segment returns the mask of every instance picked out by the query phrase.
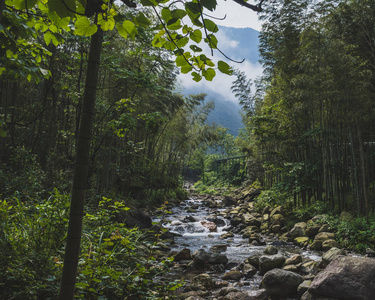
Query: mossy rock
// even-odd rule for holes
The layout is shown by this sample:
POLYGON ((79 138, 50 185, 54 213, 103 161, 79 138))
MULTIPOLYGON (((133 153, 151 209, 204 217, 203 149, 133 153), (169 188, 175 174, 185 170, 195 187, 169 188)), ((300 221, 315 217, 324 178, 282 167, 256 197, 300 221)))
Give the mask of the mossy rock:
POLYGON ((304 247, 308 245, 309 241, 309 237, 308 237, 302 236, 304 237, 298 237, 294 238, 293 243, 294 241, 294 244, 300 247, 304 247))

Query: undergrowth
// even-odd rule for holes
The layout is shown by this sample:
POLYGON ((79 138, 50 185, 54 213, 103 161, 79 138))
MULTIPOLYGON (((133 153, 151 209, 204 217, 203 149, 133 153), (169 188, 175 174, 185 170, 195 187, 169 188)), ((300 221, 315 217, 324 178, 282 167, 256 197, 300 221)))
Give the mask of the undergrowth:
MULTIPOLYGON (((114 221, 114 216, 129 209, 120 201, 103 198, 96 209, 86 214, 84 220, 84 231, 81 243, 81 251, 76 288, 76 298, 87 299, 161 299, 175 289, 180 286, 179 282, 170 282, 163 279, 163 275, 168 272, 173 260, 155 250, 155 246, 159 241, 160 232, 148 232, 135 228, 127 228, 124 224, 114 221)), ((0 294, 3 299, 57 299, 62 270, 64 245, 67 230, 69 197, 54 190, 48 198, 43 200, 29 198, 25 202, 16 197, 4 199, 0 203, 0 294)))

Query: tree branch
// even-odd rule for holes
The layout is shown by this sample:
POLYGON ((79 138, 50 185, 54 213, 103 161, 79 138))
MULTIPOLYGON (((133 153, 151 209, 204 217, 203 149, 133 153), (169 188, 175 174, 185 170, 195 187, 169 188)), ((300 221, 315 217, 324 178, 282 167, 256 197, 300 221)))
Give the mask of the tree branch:
POLYGON ((252 10, 257 12, 261 12, 262 10, 261 5, 263 2, 263 0, 258 4, 260 5, 252 5, 248 3, 243 0, 232 0, 235 2, 252 10))

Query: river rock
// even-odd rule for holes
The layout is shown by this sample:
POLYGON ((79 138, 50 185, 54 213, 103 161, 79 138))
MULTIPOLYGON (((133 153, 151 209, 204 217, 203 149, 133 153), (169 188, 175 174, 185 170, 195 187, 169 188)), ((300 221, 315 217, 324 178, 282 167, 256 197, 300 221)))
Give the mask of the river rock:
POLYGON ((227 272, 222 276, 223 281, 224 280, 233 280, 237 281, 241 279, 243 276, 243 274, 239 271, 236 270, 232 270, 227 272))
POLYGON ((337 247, 339 246, 337 242, 335 240, 331 239, 327 240, 325 240, 322 244, 322 250, 325 251, 326 251, 334 247, 338 248, 337 247))
POLYGON ((234 234, 232 232, 228 232, 223 234, 219 237, 222 239, 226 239, 232 237, 234 237, 234 234))
POLYGON ((330 297, 342 300, 373 300, 375 293, 375 286, 374 282, 375 274, 375 260, 370 258, 353 257, 345 256, 336 256, 326 268, 326 269, 318 274, 312 282, 308 291, 310 293, 317 298, 330 297))
POLYGON ((242 215, 241 218, 242 223, 248 226, 253 226, 260 227, 261 223, 261 221, 253 216, 253 215, 249 213, 246 213, 242 215))
POLYGON ((298 267, 296 265, 292 264, 288 265, 286 265, 282 267, 282 269, 287 271, 296 272, 297 274, 298 270, 298 267))
POLYGON ((274 215, 279 214, 283 214, 283 208, 281 206, 274 208, 270 213, 270 217, 272 218, 274 215))
POLYGON ((210 249, 211 251, 216 252, 225 252, 227 249, 227 245, 223 244, 219 244, 221 245, 213 245, 210 249))
POLYGON ((311 280, 305 280, 298 286, 297 290, 299 298, 300 297, 307 291, 310 286, 312 282, 311 280))
POLYGON ((293 272, 283 270, 279 269, 274 269, 267 272, 264 276, 261 282, 261 286, 266 289, 267 294, 272 297, 277 297, 279 298, 292 296, 297 293, 297 289, 299 285, 303 282, 303 277, 300 275, 293 272))
POLYGON ((264 254, 269 255, 274 255, 278 253, 278 249, 274 246, 273 245, 269 245, 269 247, 268 245, 264 251, 264 254))
POLYGON ((313 242, 310 246, 311 249, 314 250, 322 250, 322 246, 323 242, 327 240, 333 239, 335 238, 335 234, 334 233, 326 232, 319 232, 315 237, 314 241, 313 242))
POLYGON ((246 262, 256 267, 257 268, 259 268, 259 261, 260 257, 264 255, 262 252, 256 250, 252 252, 246 260, 245 262, 246 262))
POLYGON ((297 246, 302 248, 307 246, 309 241, 309 238, 304 236, 300 237, 298 237, 294 238, 293 243, 297 246))
POLYGON ((205 221, 201 221, 201 225, 206 228, 209 229, 210 232, 217 232, 217 226, 214 222, 203 220, 205 221))
POLYGON ((319 263, 315 261, 311 260, 310 261, 304 262, 300 267, 300 273, 305 275, 312 274, 316 274, 318 271, 318 265, 319 263))
POLYGON ((321 226, 319 224, 311 223, 311 225, 307 226, 305 230, 305 235, 309 236, 311 238, 318 234, 319 230, 321 226))
POLYGON ((225 196, 223 200, 224 205, 227 206, 231 206, 236 204, 236 200, 233 197, 229 196, 225 196))
POLYGON ((286 258, 285 265, 296 265, 302 262, 302 256, 298 254, 296 254, 291 257, 287 259, 286 258))
POLYGON ((331 227, 327 224, 323 224, 320 228, 318 232, 331 232, 333 231, 331 227))
POLYGON ((273 225, 278 225, 283 226, 285 223, 285 219, 283 215, 281 214, 276 214, 271 217, 271 221, 273 225))
POLYGON ((210 264, 221 264, 226 265, 228 263, 228 259, 226 255, 214 252, 210 253, 209 253, 207 262, 210 264))
POLYGON ((251 278, 256 274, 257 270, 254 266, 248 263, 244 262, 243 262, 239 264, 236 269, 240 270, 245 277, 247 278, 251 278))
POLYGON ((300 223, 296 223, 289 233, 290 234, 288 234, 291 240, 295 239, 295 238, 304 236, 305 234, 305 229, 307 228, 307 224, 304 222, 298 222, 300 223))
POLYGON ((181 261, 186 260, 190 260, 192 259, 190 249, 186 248, 183 249, 174 256, 174 261, 178 262, 181 261))
POLYGON ((261 256, 259 259, 259 273, 262 275, 266 273, 268 271, 277 268, 281 268, 285 261, 285 257, 279 254, 275 254, 277 255, 271 255, 261 256))
POLYGON ((210 275, 206 273, 205 273, 195 276, 192 280, 192 286, 206 290, 208 290, 214 287, 214 282, 210 275))
POLYGON ((339 255, 344 256, 348 255, 347 254, 344 250, 334 247, 323 254, 322 259, 321 267, 326 267, 335 257, 339 255))
POLYGON ((202 263, 206 263, 208 261, 209 257, 209 253, 208 253, 203 249, 198 249, 192 253, 192 257, 194 261, 202 263))
POLYGON ((132 228, 137 227, 141 229, 150 228, 152 227, 152 221, 151 217, 144 212, 139 210, 134 211, 130 210, 130 212, 128 212, 126 216, 125 223, 127 227, 132 228))

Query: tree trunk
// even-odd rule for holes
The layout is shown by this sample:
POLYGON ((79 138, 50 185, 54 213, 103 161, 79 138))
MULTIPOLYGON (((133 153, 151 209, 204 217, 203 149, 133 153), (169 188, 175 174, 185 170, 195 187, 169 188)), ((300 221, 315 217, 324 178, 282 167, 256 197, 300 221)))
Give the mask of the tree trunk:
POLYGON ((66 300, 73 299, 78 263, 84 211, 84 203, 87 186, 87 181, 89 162, 90 147, 94 115, 100 58, 103 38, 103 31, 98 27, 98 31, 91 37, 90 48, 84 94, 82 106, 82 110, 81 119, 76 151, 76 161, 74 171, 69 220, 69 224, 62 279, 60 290, 60 300, 66 300))

